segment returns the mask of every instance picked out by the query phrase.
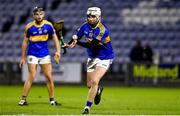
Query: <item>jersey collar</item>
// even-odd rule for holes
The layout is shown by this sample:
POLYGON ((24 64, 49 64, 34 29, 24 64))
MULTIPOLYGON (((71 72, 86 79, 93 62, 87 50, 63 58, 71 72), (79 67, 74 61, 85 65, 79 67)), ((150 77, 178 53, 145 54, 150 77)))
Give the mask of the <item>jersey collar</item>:
POLYGON ((100 25, 100 20, 95 27, 92 27, 89 25, 91 29, 95 29, 96 28, 100 25))
POLYGON ((42 27, 45 23, 44 19, 40 25, 38 25, 34 22, 36 21, 33 21, 33 25, 35 25, 37 27, 42 27))

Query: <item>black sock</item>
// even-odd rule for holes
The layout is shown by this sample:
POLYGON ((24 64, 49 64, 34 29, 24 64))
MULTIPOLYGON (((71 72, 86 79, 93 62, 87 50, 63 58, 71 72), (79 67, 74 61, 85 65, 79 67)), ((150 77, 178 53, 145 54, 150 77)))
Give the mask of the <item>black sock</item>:
POLYGON ((52 97, 51 96, 50 101, 54 101, 54 97, 52 97))
POLYGON ((22 100, 25 100, 26 102, 26 97, 28 96, 22 96, 22 100))

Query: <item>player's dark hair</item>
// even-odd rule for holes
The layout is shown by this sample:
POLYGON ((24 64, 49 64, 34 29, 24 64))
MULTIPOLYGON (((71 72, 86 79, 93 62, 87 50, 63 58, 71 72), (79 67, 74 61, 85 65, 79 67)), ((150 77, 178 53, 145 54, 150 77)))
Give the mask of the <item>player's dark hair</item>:
POLYGON ((41 7, 36 6, 36 7, 33 8, 33 14, 35 14, 36 12, 40 12, 45 10, 41 7))

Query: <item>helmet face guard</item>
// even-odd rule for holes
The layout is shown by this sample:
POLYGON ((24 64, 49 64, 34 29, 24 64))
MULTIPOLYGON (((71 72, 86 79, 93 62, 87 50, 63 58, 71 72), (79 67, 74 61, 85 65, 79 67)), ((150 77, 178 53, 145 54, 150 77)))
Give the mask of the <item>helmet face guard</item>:
POLYGON ((86 14, 89 15, 93 15, 96 16, 100 21, 101 13, 101 9, 97 7, 92 7, 88 8, 88 9, 86 14))

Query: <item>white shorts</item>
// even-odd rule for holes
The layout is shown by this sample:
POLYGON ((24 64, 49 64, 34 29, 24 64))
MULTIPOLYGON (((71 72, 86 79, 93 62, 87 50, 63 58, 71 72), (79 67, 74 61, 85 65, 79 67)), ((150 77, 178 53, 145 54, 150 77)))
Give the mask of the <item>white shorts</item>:
POLYGON ((50 55, 44 56, 46 57, 42 57, 40 58, 35 56, 29 55, 27 57, 27 63, 36 64, 47 64, 51 63, 51 59, 50 55))
POLYGON ((87 61, 87 72, 93 72, 95 70, 96 66, 98 66, 102 67, 106 69, 108 69, 112 63, 113 60, 112 59, 102 60, 98 58, 93 58, 95 59, 88 58, 87 61))

